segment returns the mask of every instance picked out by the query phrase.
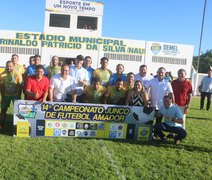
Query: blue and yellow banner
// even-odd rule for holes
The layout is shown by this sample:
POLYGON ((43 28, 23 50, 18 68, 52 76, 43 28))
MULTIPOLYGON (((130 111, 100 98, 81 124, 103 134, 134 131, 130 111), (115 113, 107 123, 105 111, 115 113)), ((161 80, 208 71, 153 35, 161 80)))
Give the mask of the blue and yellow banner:
POLYGON ((35 101, 19 100, 14 103, 14 121, 13 123, 15 130, 14 136, 21 137, 72 137, 95 138, 120 139, 127 139, 144 140, 148 141, 150 137, 150 133, 154 116, 154 111, 145 111, 143 107, 133 106, 125 106, 94 104, 83 104, 77 103, 77 104, 65 102, 52 102, 42 103, 35 101), (146 131, 147 133, 144 132, 144 127, 146 131))

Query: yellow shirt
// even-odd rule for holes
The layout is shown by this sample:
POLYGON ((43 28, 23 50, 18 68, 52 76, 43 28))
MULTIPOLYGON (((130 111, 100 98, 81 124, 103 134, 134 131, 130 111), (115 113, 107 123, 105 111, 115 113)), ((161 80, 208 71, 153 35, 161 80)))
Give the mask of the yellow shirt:
POLYGON ((5 95, 18 95, 18 88, 22 83, 22 75, 18 72, 13 70, 12 72, 6 72, 6 71, 0 75, 0 83, 3 88, 4 94, 5 95))
POLYGON ((85 96, 85 101, 83 102, 88 103, 102 104, 101 103, 102 97, 105 93, 106 92, 106 88, 100 85, 101 86, 97 89, 99 90, 94 90, 91 84, 90 86, 86 86, 83 92, 85 96))
POLYGON ((114 104, 118 105, 119 104, 124 104, 120 102, 123 101, 126 96, 126 89, 122 87, 119 91, 118 91, 115 86, 109 86, 107 89, 107 91, 105 95, 108 99, 107 103, 110 104, 114 104))
POLYGON ((96 69, 93 73, 93 78, 99 78, 99 79, 101 83, 101 85, 106 86, 107 86, 108 83, 111 75, 113 73, 108 69, 104 70, 100 68, 96 69))
POLYGON ((23 66, 24 65, 19 64, 15 64, 17 65, 14 65, 14 70, 20 73, 20 74, 24 74, 25 70, 23 66))
POLYGON ((123 87, 128 91, 134 88, 134 82, 133 85, 130 86, 128 82, 124 82, 124 83, 123 87))

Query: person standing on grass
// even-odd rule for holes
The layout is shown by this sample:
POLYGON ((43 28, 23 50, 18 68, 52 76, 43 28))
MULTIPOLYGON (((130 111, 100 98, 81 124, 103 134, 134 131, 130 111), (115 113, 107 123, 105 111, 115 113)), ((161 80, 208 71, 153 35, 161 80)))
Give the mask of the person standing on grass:
POLYGON ((24 65, 18 64, 19 60, 19 56, 17 54, 13 54, 11 58, 12 61, 14 65, 14 70, 18 72, 23 75, 25 71, 25 68, 22 66, 24 65))
POLYGON ((61 69, 61 73, 57 74, 52 77, 51 77, 50 81, 49 96, 49 101, 60 102, 65 102, 67 98, 67 94, 71 92, 71 85, 73 84, 73 80, 71 79, 70 72, 70 67, 67 63, 66 65, 64 64, 61 69))
POLYGON ((208 76, 207 76, 203 78, 199 87, 199 91, 201 92, 200 109, 201 110, 203 110, 205 97, 207 97, 207 101, 206 110, 209 111, 210 109, 211 102, 212 86, 212 67, 210 66, 208 70, 208 76))
MULTIPOLYGON (((27 68, 25 72, 25 78, 28 76, 32 76, 36 74, 36 66, 41 65, 41 56, 37 54, 34 56, 34 64, 32 64, 29 66, 27 68)), ((44 75, 47 75, 45 68, 44 70, 44 75)))
POLYGON ((14 100, 17 99, 21 99, 20 94, 21 96, 22 84, 22 74, 14 70, 14 63, 11 61, 7 61, 5 70, 0 76, 0 88, 2 100, 1 105, 0 125, 1 130, 4 126, 6 117, 7 110, 10 105, 11 100, 14 104, 14 100))
POLYGON ((41 65, 37 65, 36 68, 36 74, 28 77, 25 85, 25 89, 26 99, 28 100, 32 100, 39 101, 43 103, 45 103, 48 95, 49 85, 49 80, 48 78, 44 76, 44 67, 41 65))
POLYGON ((139 73, 135 74, 135 81, 138 80, 140 80, 144 85, 144 87, 146 83, 152 79, 154 78, 150 75, 147 75, 147 66, 145 65, 141 65, 139 68, 139 73))
POLYGON ((175 103, 179 106, 181 111, 183 115, 183 127, 185 130, 185 126, 186 114, 187 114, 191 103, 192 95, 192 85, 190 81, 186 79, 186 70, 184 69, 179 69, 178 72, 178 78, 175 80, 174 80, 171 82, 173 90, 175 101, 175 103))
POLYGON ((181 140, 185 138, 187 134, 187 133, 184 129, 182 123, 183 125, 183 117, 181 112, 178 106, 172 103, 172 98, 169 96, 167 95, 163 97, 163 103, 164 105, 160 108, 158 113, 157 115, 161 120, 161 122, 158 121, 154 126, 154 136, 158 137, 163 141, 165 141, 165 134, 162 132, 164 131, 176 134, 176 135, 174 138, 174 140, 175 144, 179 144, 181 140), (166 122, 162 122, 162 119, 166 120, 164 121, 166 122))
POLYGON ((35 63, 34 60, 34 56, 30 56, 29 61, 29 65, 33 65, 35 63))
POLYGON ((127 80, 127 76, 123 74, 124 69, 124 65, 122 64, 118 64, 116 67, 116 73, 111 75, 109 81, 109 85, 115 85, 116 84, 116 80, 119 78, 121 78, 125 83, 127 80))
POLYGON ((93 73, 94 70, 91 66, 92 62, 92 58, 90 56, 86 56, 84 60, 83 66, 88 72, 89 79, 88 84, 89 85, 93 84, 92 83, 93 73))
POLYGON ((174 100, 172 87, 170 82, 166 81, 165 79, 165 75, 166 71, 164 67, 160 67, 157 72, 157 77, 154 78, 147 82, 146 82, 145 86, 148 90, 150 87, 150 93, 149 91, 150 96, 151 106, 154 107, 155 111, 156 121, 159 121, 159 119, 157 119, 157 114, 158 110, 163 104, 163 97, 166 95, 168 95, 174 100))
MULTIPOLYGON (((19 64, 19 56, 17 54, 13 54, 11 58, 12 61, 14 65, 14 70, 20 73, 21 74, 23 79, 24 79, 24 74, 26 70, 23 65, 19 64)), ((23 91, 24 83, 24 82, 22 82, 22 89, 23 91)), ((22 92, 21 90, 20 95, 21 97, 22 92)))
POLYGON ((97 69, 93 72, 93 78, 98 78, 100 81, 101 85, 104 85, 102 86, 107 87, 109 82, 110 77, 112 73, 107 67, 108 65, 108 60, 109 62, 108 58, 104 57, 102 57, 100 61, 101 67, 97 69))
POLYGON ((84 68, 82 67, 84 58, 82 55, 78 55, 75 60, 75 66, 70 66, 70 75, 73 80, 72 91, 71 89, 72 102, 74 103, 78 102, 82 103, 82 96, 84 87, 88 85, 89 78, 88 75, 88 71, 84 68))
POLYGON ((53 56, 51 61, 51 65, 46 68, 47 70, 47 74, 49 79, 53 76, 60 73, 61 69, 61 66, 59 64, 59 60, 58 56, 54 55, 56 56, 53 56))

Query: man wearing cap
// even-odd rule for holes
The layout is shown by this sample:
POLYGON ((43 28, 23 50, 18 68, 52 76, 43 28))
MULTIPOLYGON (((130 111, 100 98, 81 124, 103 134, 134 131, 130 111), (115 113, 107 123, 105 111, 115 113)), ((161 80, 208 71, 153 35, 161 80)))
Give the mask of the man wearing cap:
POLYGON ((88 73, 88 71, 82 67, 84 58, 82 55, 78 55, 75 60, 75 66, 70 66, 70 76, 71 76, 73 80, 73 84, 71 93, 72 97, 72 102, 82 102, 82 96, 84 87, 88 85, 89 78, 88 73))

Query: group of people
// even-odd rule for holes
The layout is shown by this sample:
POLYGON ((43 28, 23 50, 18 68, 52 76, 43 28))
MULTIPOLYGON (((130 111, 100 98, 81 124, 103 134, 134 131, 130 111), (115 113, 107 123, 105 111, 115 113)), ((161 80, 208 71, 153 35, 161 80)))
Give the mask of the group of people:
POLYGON ((158 137, 162 140, 166 139, 163 131, 168 131, 176 134, 174 137, 175 143, 186 137, 185 124, 185 117, 190 106, 192 94, 192 86, 189 80, 186 79, 186 72, 183 68, 178 71, 178 78, 172 81, 166 78, 166 71, 164 67, 159 68, 155 77, 147 74, 147 65, 141 65, 139 69, 139 73, 135 74, 131 72, 126 75, 124 73, 124 65, 119 63, 116 67, 116 73, 113 74, 108 68, 109 59, 105 57, 101 58, 100 63, 101 66, 95 70, 91 67, 92 59, 89 55, 84 58, 81 54, 76 57, 74 65, 64 64, 61 67, 58 56, 52 56, 51 65, 46 68, 41 64, 41 55, 36 55, 29 58, 29 65, 24 72, 23 66, 18 63, 19 59, 17 54, 13 54, 11 60, 7 61, 5 70, 0 76, 0 81, 2 100, 0 123, 1 127, 3 127, 6 117, 6 113, 11 101, 21 98, 22 90, 24 93, 24 98, 27 100, 32 100, 39 101, 43 103, 47 101, 62 102, 108 104, 151 107, 155 108, 156 123, 154 127, 154 136, 158 137), (165 118, 165 122, 161 121, 165 118))

